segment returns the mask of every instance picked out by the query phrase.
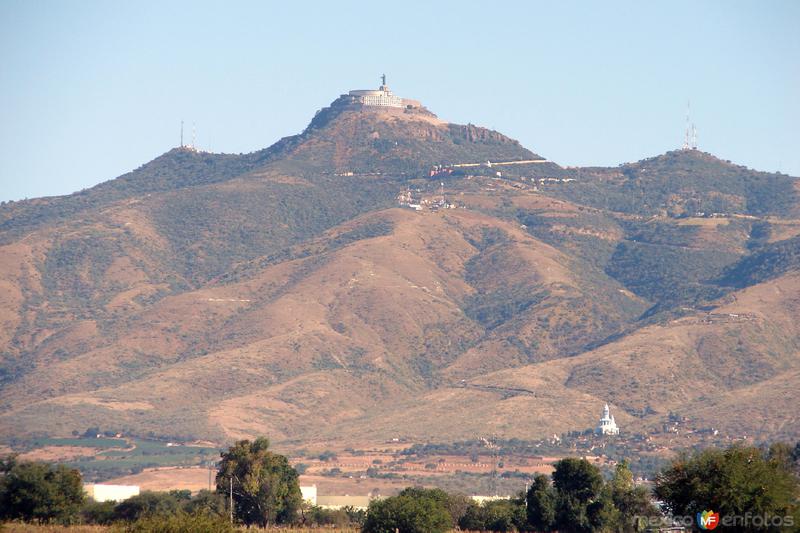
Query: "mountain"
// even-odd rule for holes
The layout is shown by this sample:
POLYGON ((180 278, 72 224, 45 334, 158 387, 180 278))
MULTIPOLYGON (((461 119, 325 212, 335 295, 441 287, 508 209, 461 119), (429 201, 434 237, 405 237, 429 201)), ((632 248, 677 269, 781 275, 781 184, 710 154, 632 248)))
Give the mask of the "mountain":
POLYGON ((359 92, 343 95, 317 114, 305 130, 250 155, 213 154, 177 147, 130 173, 73 195, 8 203, 0 207, 0 438, 67 434, 94 425, 138 435, 224 440, 263 433, 283 443, 373 443, 400 436, 415 440, 453 441, 491 430, 505 437, 534 438, 591 427, 604 401, 611 403, 624 430, 658 428, 675 412, 689 417, 699 426, 770 438, 799 438, 800 423, 777 398, 794 399, 800 375, 800 334, 795 325, 800 289, 796 247, 800 229, 798 179, 743 168, 696 150, 677 151, 614 168, 561 168, 494 130, 446 123, 413 100, 382 107, 360 103, 359 92))

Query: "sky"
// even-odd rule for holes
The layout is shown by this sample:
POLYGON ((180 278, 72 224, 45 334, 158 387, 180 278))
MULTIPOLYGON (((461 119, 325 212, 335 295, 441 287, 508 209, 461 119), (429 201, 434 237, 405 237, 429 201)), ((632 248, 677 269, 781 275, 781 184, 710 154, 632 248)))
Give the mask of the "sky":
POLYGON ((490 127, 520 141, 527 148, 562 165, 615 165, 656 155, 682 146, 688 100, 700 149, 755 169, 800 175, 800 1, 785 1, 541 2, 528 1, 272 2, 0 0, 0 201, 68 194, 128 172, 180 144, 180 121, 184 120, 187 141, 196 130, 196 146, 212 152, 244 153, 267 147, 282 137, 300 132, 318 110, 348 90, 378 87, 381 73, 398 96, 417 99, 444 120, 490 127))

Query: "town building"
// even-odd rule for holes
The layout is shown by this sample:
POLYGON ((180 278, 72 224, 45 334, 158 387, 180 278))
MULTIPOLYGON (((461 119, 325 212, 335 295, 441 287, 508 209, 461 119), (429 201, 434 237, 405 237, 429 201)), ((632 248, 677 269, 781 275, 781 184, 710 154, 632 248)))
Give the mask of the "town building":
POLYGON ((140 487, 136 485, 123 485, 101 484, 84 484, 84 490, 88 497, 97 502, 115 501, 119 502, 140 494, 140 487))
POLYGON ((303 501, 313 506, 317 506, 317 487, 315 484, 308 486, 300 486, 301 494, 303 501))
POLYGON ((317 505, 323 509, 336 510, 351 507, 356 510, 362 510, 366 511, 368 509, 370 501, 380 497, 374 497, 369 495, 365 496, 359 496, 341 495, 332 496, 318 496, 317 501, 317 505))
POLYGON ((595 434, 600 435, 619 435, 619 429, 615 421, 614 416, 610 414, 610 410, 607 402, 603 408, 603 412, 598 425, 595 430, 595 434))

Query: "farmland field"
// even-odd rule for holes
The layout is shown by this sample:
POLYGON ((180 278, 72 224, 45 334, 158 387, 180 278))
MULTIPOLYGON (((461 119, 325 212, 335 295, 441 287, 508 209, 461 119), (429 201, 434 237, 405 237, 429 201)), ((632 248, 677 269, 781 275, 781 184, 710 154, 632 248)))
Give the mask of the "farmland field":
POLYGON ((216 447, 175 443, 131 437, 109 438, 76 437, 74 438, 48 438, 34 439, 20 447, 21 454, 24 459, 58 462, 77 468, 82 472, 86 481, 104 481, 117 477, 140 473, 147 469, 162 467, 185 467, 212 464, 219 458, 219 451, 216 447))

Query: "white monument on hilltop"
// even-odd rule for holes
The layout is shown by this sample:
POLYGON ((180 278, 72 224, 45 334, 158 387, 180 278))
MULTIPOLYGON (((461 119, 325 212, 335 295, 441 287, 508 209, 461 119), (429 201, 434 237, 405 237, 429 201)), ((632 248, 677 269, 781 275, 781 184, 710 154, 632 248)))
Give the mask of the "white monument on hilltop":
POLYGON ((423 107, 419 101, 399 97, 393 94, 386 83, 386 74, 381 76, 382 83, 377 90, 351 90, 346 96, 351 103, 358 104, 368 107, 387 108, 416 109, 423 107))
POLYGON ((604 407, 602 416, 596 429, 595 430, 595 434, 600 435, 619 435, 619 429, 615 421, 614 416, 610 414, 610 410, 607 402, 604 407))

